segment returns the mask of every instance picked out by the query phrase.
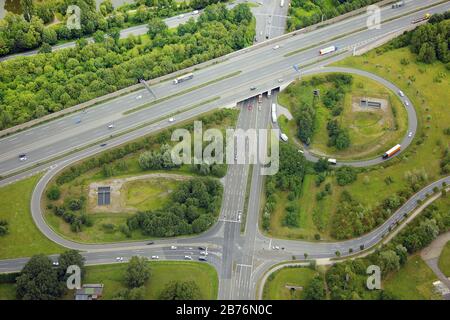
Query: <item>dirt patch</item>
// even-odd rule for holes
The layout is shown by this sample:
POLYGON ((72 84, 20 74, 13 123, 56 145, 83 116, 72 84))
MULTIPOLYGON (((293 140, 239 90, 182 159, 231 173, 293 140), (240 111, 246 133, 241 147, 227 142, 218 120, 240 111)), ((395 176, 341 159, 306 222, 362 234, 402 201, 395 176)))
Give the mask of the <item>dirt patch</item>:
POLYGON ((88 213, 95 213, 106 212, 113 213, 134 212, 138 209, 125 206, 121 196, 124 184, 129 182, 141 180, 147 180, 170 179, 178 181, 185 181, 191 178, 188 176, 175 174, 157 173, 142 175, 138 176, 106 180, 101 182, 94 182, 89 185, 88 200, 88 213), (97 191, 99 187, 110 187, 110 204, 99 206, 97 202, 97 191))

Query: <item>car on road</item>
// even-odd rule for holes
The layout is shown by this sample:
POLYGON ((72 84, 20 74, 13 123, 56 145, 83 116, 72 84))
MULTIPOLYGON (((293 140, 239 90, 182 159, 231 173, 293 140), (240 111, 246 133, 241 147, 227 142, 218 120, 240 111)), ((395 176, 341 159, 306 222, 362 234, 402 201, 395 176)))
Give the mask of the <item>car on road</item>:
POLYGON ((116 257, 116 261, 121 262, 123 262, 124 258, 122 257, 116 257))
POLYGON ((171 123, 175 121, 176 120, 172 117, 168 119, 169 123, 171 123))
POLYGON ((280 135, 281 140, 285 142, 289 141, 288 140, 288 136, 286 134, 282 133, 280 135))
POLYGON ((26 154, 20 154, 19 156, 19 160, 22 161, 26 161, 27 159, 27 158, 26 154))
POLYGON ((197 258, 201 261, 207 261, 207 257, 205 256, 199 256, 199 258, 197 258))
POLYGON ((155 255, 151 256, 151 258, 155 260, 159 259, 159 256, 155 255))
POLYGON ((194 10, 192 13, 194 15, 196 15, 200 12, 198 10, 194 10))
POLYGON ((177 17, 180 19, 184 18, 184 14, 182 14, 177 17))
POLYGON ((77 119, 76 119, 75 123, 77 124, 81 123, 81 119, 79 118, 77 119))
POLYGON ((110 129, 114 128, 114 124, 109 124, 108 127, 108 129, 110 129))
POLYGON ((175 246, 171 246, 170 248, 171 250, 175 250, 178 248, 175 246))
POLYGON ((189 255, 187 255, 183 257, 185 258, 183 259, 188 260, 192 260, 192 257, 189 255))
POLYGON ((250 87, 251 92, 252 91, 256 90, 256 87, 252 86, 253 87, 250 87))
POLYGON ((281 248, 278 246, 273 246, 272 249, 274 250, 278 250, 281 248))
POLYGON ((104 143, 100 144, 100 147, 104 147, 108 144, 107 143, 104 143))
POLYGON ((202 246, 199 246, 198 249, 202 251, 206 251, 207 250, 206 247, 202 246))
POLYGON ((142 98, 142 95, 138 95, 136 98, 136 100, 138 100, 142 98))
POLYGON ((413 132, 409 132, 408 135, 409 139, 410 138, 413 136, 413 132))
POLYGON ((405 101, 404 103, 407 108, 409 106, 409 102, 405 100, 405 101))
POLYGON ((154 241, 151 241, 146 244, 148 245, 153 245, 154 243, 154 241))
POLYGON ((282 83, 284 80, 280 78, 279 80, 278 78, 278 83, 282 83))
POLYGON ((398 92, 401 97, 404 97, 405 96, 403 92, 400 90, 398 92))
POLYGON ((248 106, 248 110, 251 111, 253 107, 250 103, 248 106))
POLYGON ((200 255, 207 256, 208 254, 208 252, 206 251, 202 251, 201 250, 200 255))
POLYGON ((281 46, 277 45, 273 47, 273 50, 276 50, 280 48, 280 47, 281 46))

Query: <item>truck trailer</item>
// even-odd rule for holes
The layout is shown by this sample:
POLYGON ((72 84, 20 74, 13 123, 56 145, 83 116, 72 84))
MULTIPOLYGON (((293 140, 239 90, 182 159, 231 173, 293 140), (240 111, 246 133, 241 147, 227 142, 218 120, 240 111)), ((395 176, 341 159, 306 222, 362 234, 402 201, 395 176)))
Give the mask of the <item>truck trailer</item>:
POLYGON ((331 47, 327 47, 323 49, 322 49, 319 51, 320 55, 324 55, 329 53, 337 51, 338 48, 335 46, 329 46, 331 47))
POLYGON ((383 154, 383 159, 386 159, 391 157, 401 150, 401 146, 402 145, 398 144, 397 145, 388 150, 387 152, 383 154))
POLYGON ((173 80, 173 84, 177 84, 193 78, 193 73, 188 73, 173 80))

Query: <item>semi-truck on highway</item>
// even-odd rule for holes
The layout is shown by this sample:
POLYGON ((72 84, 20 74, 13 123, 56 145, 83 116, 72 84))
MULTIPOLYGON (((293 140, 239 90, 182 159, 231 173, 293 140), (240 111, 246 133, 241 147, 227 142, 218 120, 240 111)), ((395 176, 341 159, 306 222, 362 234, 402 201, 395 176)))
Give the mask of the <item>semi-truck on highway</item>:
POLYGON ((428 13, 426 14, 422 17, 414 20, 411 22, 414 24, 424 21, 428 20, 431 16, 432 15, 428 13))
POLYGON ((319 51, 320 55, 324 55, 329 53, 337 51, 338 48, 335 46, 332 46, 322 49, 319 51))
POLYGON ((272 103, 271 113, 272 117, 272 122, 275 123, 276 123, 277 119, 276 110, 276 104, 274 103, 272 103))
POLYGON ((173 80, 173 84, 177 84, 193 78, 194 77, 193 73, 188 73, 173 80))
POLYGON ((388 150, 387 152, 383 154, 383 159, 386 159, 391 157, 395 154, 401 150, 401 146, 402 145, 398 144, 397 145, 388 150))
POLYGON ((280 3, 280 7, 283 7, 284 5, 284 0, 281 0, 280 3))

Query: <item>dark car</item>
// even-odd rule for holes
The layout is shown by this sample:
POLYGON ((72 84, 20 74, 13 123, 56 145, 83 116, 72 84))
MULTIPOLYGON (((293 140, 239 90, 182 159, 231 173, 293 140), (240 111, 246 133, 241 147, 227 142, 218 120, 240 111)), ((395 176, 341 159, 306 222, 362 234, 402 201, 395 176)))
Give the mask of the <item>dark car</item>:
POLYGON ((151 241, 146 244, 148 245, 153 245, 154 243, 154 241, 151 241))
POLYGON ((104 147, 108 144, 107 143, 104 143, 100 144, 100 147, 104 147))
POLYGON ((202 246, 199 246, 198 249, 204 251, 206 250, 206 247, 202 246))

